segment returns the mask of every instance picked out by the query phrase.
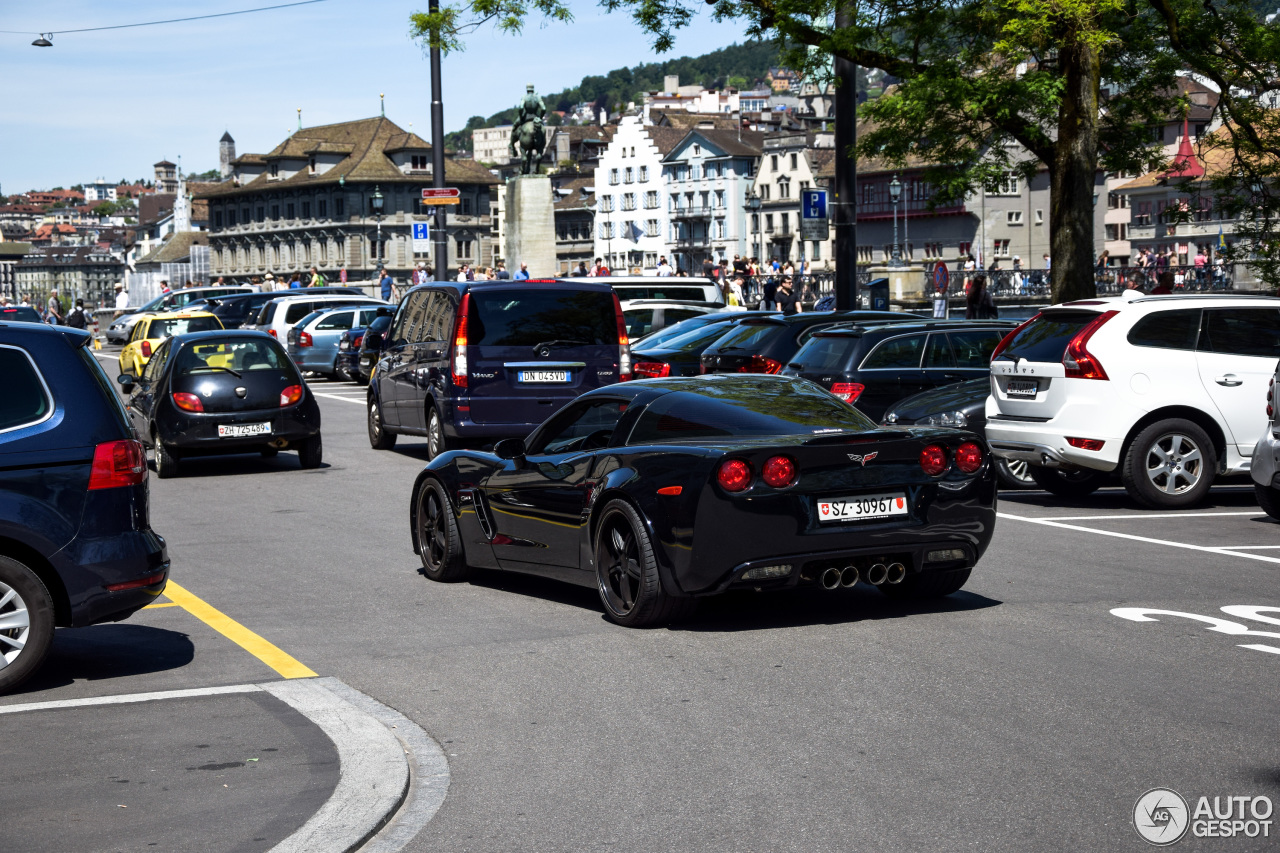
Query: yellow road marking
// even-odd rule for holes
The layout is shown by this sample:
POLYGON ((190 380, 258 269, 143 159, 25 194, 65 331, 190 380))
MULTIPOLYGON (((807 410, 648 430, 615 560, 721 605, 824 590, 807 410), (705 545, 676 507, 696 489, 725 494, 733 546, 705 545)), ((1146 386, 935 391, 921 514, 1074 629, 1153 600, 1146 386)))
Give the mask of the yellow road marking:
POLYGON ((165 595, 196 617, 243 648, 285 678, 307 678, 318 676, 315 672, 265 639, 224 614, 187 590, 170 580, 165 589, 165 595))
POLYGON ((142 609, 154 609, 181 606, 176 602, 170 601, 168 602, 161 602, 148 605, 142 609))

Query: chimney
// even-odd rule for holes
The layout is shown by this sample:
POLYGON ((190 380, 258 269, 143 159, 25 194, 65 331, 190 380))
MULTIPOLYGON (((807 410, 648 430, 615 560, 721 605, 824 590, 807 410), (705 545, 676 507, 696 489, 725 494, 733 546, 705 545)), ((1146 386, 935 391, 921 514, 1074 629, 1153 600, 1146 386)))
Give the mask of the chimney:
POLYGON ((679 75, 664 75, 664 93, 671 94, 677 94, 679 87, 679 75))

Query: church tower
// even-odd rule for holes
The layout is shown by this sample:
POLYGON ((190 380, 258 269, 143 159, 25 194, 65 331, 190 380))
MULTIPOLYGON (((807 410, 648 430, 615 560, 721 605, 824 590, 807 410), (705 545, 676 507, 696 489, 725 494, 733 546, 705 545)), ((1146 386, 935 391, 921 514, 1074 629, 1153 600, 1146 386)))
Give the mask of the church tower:
POLYGON ((234 139, 230 136, 229 132, 225 132, 221 138, 219 148, 220 174, 222 179, 226 180, 230 178, 232 173, 232 162, 236 156, 234 139))

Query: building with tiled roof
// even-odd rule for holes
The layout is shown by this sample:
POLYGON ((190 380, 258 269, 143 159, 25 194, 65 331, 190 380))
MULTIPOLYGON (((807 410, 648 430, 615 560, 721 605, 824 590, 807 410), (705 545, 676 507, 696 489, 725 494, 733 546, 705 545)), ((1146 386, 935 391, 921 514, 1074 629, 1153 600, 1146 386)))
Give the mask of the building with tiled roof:
MULTIPOLYGON (((433 207, 421 205, 421 191, 433 184, 431 147, 422 139, 381 116, 349 122, 299 129, 266 154, 243 154, 231 161, 231 180, 205 187, 194 199, 208 204, 212 275, 240 283, 270 272, 278 276, 316 266, 333 282, 344 272, 349 280, 367 280, 375 274, 379 258, 398 280, 406 279, 416 262, 433 258, 412 251, 411 224, 430 220, 433 207), (376 193, 384 200, 378 247, 379 219, 372 205, 376 193)), ((473 160, 445 160, 445 184, 460 190, 460 204, 448 209, 447 226, 450 270, 460 262, 485 265, 493 262, 490 209, 497 178, 473 160)))
POLYGON ((594 257, 594 228, 596 201, 594 190, 594 173, 584 174, 551 175, 553 191, 553 211, 556 235, 556 256, 558 274, 569 275, 583 262, 589 270, 594 257))
POLYGON ((114 298, 114 285, 123 280, 125 266, 121 260, 95 246, 68 246, 37 247, 14 265, 15 286, 18 293, 30 294, 33 304, 42 304, 52 288, 65 300, 85 299, 86 306, 101 307, 110 304, 108 300, 114 298))
POLYGON ((820 269, 832 259, 833 246, 829 232, 827 240, 807 241, 800 239, 801 199, 803 190, 819 188, 818 173, 834 160, 834 137, 830 134, 818 134, 792 131, 764 136, 762 158, 750 190, 760 199, 760 210, 750 216, 751 247, 749 255, 765 261, 775 257, 781 262, 807 260, 820 269))
POLYGON ((33 250, 32 244, 25 242, 12 242, 0 240, 0 295, 7 296, 16 303, 20 297, 16 287, 16 268, 18 263, 33 250))

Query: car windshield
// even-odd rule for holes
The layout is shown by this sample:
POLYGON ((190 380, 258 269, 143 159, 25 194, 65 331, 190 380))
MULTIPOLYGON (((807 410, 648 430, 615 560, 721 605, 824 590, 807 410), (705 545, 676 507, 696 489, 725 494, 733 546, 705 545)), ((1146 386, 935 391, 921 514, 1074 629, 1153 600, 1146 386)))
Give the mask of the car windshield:
POLYGON ((1016 361, 1024 360, 1035 363, 1041 362, 1046 363, 1059 362, 1063 359, 1067 344, 1085 325, 1098 317, 1098 313, 1087 311, 1055 311, 1043 313, 1016 332, 998 358, 1016 361))
POLYGON ((277 347, 270 342, 257 339, 222 339, 205 342, 199 341, 185 345, 178 357, 175 368, 176 374, 181 375, 204 372, 221 372, 229 370, 239 372, 262 370, 292 370, 292 364, 277 347))
POLYGON ((631 433, 629 444, 752 436, 810 435, 841 431, 860 431, 876 428, 866 415, 815 386, 804 383, 789 384, 774 394, 765 394, 762 388, 753 384, 733 384, 708 383, 698 393, 678 391, 660 397, 648 406, 631 433))
POLYGON ((214 317, 191 317, 189 318, 173 318, 152 320, 147 332, 147 338, 152 339, 163 339, 174 335, 192 332, 211 331, 223 328, 220 322, 214 317))
POLYGON ((550 342, 572 342, 577 345, 617 344, 619 339, 612 293, 600 291, 571 291, 527 289, 495 292, 471 292, 472 306, 468 322, 468 342, 480 346, 530 346, 550 342))

